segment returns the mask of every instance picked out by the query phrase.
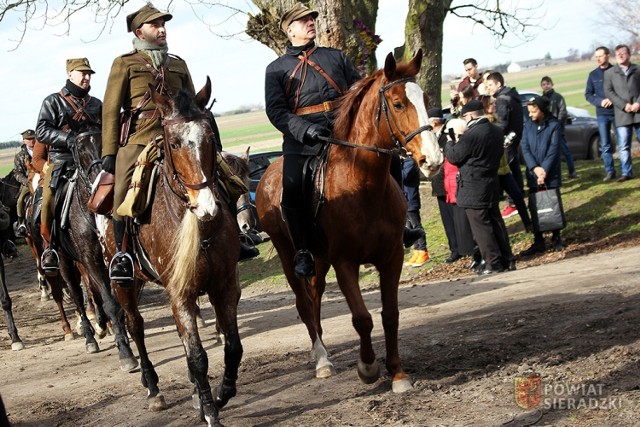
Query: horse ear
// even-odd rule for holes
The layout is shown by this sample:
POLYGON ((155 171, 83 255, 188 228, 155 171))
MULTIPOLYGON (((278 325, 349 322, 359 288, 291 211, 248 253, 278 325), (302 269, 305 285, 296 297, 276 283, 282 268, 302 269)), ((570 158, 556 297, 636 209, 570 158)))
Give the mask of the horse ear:
POLYGON ((387 56, 385 61, 384 72, 385 76, 388 80, 392 80, 393 77, 396 69, 396 61, 392 53, 390 52, 387 56))
POLYGON ((412 76, 413 75, 417 75, 420 70, 422 63, 423 52, 421 48, 420 48, 414 57, 410 62, 409 67, 408 69, 412 76))
POLYGON ((243 156, 241 157, 245 160, 248 161, 249 158, 250 146, 248 146, 243 156))
POLYGON ((197 93, 195 100, 197 105, 203 110, 205 109, 209 100, 211 96, 211 81, 208 75, 207 77, 205 86, 197 93))

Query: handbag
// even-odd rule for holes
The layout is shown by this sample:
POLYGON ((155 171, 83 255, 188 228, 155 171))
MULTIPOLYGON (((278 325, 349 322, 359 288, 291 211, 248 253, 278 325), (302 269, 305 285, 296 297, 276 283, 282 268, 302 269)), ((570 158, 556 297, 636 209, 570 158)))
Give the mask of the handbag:
POLYGON ((536 192, 529 194, 529 207, 535 232, 542 232, 560 230, 566 227, 566 220, 559 188, 548 189, 543 187, 536 192))
POLYGON ((92 185, 92 190, 91 195, 87 203, 87 208, 92 212, 101 215, 107 215, 111 213, 113 208, 115 175, 104 171, 101 171, 92 185))

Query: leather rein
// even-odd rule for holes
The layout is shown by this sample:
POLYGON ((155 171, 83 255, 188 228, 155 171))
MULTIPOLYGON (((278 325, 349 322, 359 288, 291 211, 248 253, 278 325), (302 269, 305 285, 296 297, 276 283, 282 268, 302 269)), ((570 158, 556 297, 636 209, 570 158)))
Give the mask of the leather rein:
POLYGON ((407 144, 415 137, 425 131, 433 131, 432 125, 424 125, 409 133, 402 142, 393 130, 391 123, 398 129, 399 127, 394 116, 390 114, 390 109, 388 101, 385 94, 387 90, 396 85, 415 81, 415 77, 406 77, 392 82, 385 85, 381 82, 379 90, 378 105, 376 113, 376 121, 379 123, 383 111, 386 123, 395 145, 393 149, 380 148, 376 146, 369 146, 361 145, 331 137, 318 137, 322 140, 333 144, 375 152, 379 154, 391 155, 396 153, 407 152, 407 144))

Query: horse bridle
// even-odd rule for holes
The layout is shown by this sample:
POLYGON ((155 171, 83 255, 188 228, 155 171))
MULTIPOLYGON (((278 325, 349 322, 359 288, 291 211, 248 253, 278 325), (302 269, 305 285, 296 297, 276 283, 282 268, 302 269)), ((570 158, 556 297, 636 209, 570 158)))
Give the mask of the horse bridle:
POLYGON ((391 123, 398 129, 399 127, 394 116, 390 114, 389 104, 385 95, 386 91, 395 85, 410 82, 415 82, 415 77, 408 77, 393 81, 385 85, 381 80, 379 91, 378 105, 376 113, 376 122, 380 123, 381 113, 384 112, 385 120, 391 136, 394 142, 395 148, 391 149, 387 149, 356 144, 346 141, 330 137, 319 137, 320 139, 330 143, 376 152, 376 153, 390 155, 401 152, 407 152, 407 144, 416 136, 425 131, 433 131, 432 125, 424 125, 409 133, 402 142, 393 130, 391 123))
POLYGON ((379 92, 379 100, 376 115, 376 120, 379 124, 381 113, 383 110, 386 123, 390 133, 394 141, 396 148, 400 150, 407 149, 407 145, 414 137, 423 132, 433 130, 432 125, 423 125, 407 135, 402 142, 396 135, 392 128, 391 121, 396 128, 396 129, 400 129, 394 116, 390 114, 389 104, 384 94, 390 88, 398 84, 410 82, 415 82, 415 77, 407 77, 388 83, 387 85, 383 85, 382 80, 379 92))
POLYGON ((175 167, 172 154, 172 147, 167 134, 167 127, 173 125, 187 123, 194 121, 209 118, 205 112, 191 117, 185 117, 170 119, 162 118, 162 124, 164 131, 164 150, 167 161, 168 170, 167 171, 180 188, 182 195, 176 194, 183 200, 187 200, 185 187, 194 190, 200 190, 208 187, 215 182, 217 165, 215 152, 216 148, 214 143, 213 167, 212 174, 210 178, 203 182, 195 184, 187 183, 177 170, 175 167))

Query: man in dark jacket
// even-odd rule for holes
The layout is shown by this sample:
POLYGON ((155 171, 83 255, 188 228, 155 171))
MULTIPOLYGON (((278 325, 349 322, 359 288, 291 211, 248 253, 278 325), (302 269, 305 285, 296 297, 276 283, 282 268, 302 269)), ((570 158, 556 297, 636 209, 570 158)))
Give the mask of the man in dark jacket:
MULTIPOLYGON (((561 184, 560 140, 561 136, 561 130, 558 121, 549 111, 549 101, 547 97, 537 96, 527 103, 528 110, 531 121, 526 121, 522 143, 522 151, 526 166, 526 175, 530 194, 539 191, 541 186, 551 189, 559 188, 561 184)), ((535 231, 534 236, 534 242, 532 246, 519 255, 528 256, 540 252, 544 252, 546 248, 542 232, 535 231)), ((554 250, 558 251, 563 249, 560 237, 560 230, 555 230, 552 235, 552 243, 554 250)))
MULTIPOLYGON (((498 72, 493 72, 487 76, 485 83, 488 93, 495 98, 495 112, 496 124, 503 132, 503 137, 510 136, 510 142, 506 149, 506 154, 510 169, 519 188, 524 194, 524 185, 519 158, 519 147, 522 136, 523 124, 523 115, 521 98, 515 88, 505 86, 503 76, 498 72)), ((517 214, 517 210, 513 201, 508 199, 509 203, 502 212, 502 217, 507 218, 517 214)))
POLYGON ((57 178, 62 174, 68 165, 73 165, 73 156, 69 148, 75 143, 76 134, 72 130, 80 127, 82 123, 92 123, 97 125, 101 124, 102 102, 98 99, 89 95, 91 78, 94 73, 87 58, 67 59, 66 68, 68 79, 64 87, 58 92, 50 95, 44 99, 38 118, 36 133, 36 139, 49 147, 49 160, 44 169, 45 174, 43 190, 41 217, 41 232, 44 242, 44 250, 41 261, 43 269, 52 275, 57 273, 59 259, 56 251, 52 246, 55 242, 51 242, 51 229, 54 218, 54 195, 57 178))
POLYGON ((585 90, 585 97, 588 102, 596 107, 596 114, 600 138, 600 147, 601 155, 604 165, 606 174, 603 180, 604 182, 612 181, 616 175, 613 158, 614 150, 611 132, 612 125, 615 129, 615 123, 613 103, 604 93, 604 75, 607 70, 613 67, 609 62, 610 56, 610 52, 607 47, 601 46, 596 48, 594 56, 599 66, 590 72, 588 78, 585 90))
POLYGON ((30 191, 30 181, 36 173, 32 165, 33 148, 36 142, 35 130, 30 129, 22 132, 23 144, 14 158, 14 168, 13 170, 15 179, 21 184, 21 187, 16 206, 18 218, 16 230, 16 235, 20 237, 26 236, 27 230, 24 221, 24 199, 30 191))
POLYGON ((615 49, 617 65, 607 70, 604 75, 604 93, 612 102, 614 106, 615 122, 618 141, 618 147, 621 175, 617 181, 623 182, 633 177, 631 149, 632 132, 636 132, 636 137, 640 138, 640 69, 637 65, 630 62, 631 57, 629 45, 618 45, 615 49))
POLYGON ((505 225, 499 210, 499 187, 498 170, 503 151, 504 136, 500 128, 490 123, 484 115, 484 107, 481 101, 473 100, 464 106, 461 112, 462 117, 467 123, 468 128, 457 143, 449 139, 445 148, 445 155, 450 162, 459 168, 457 191, 457 205, 464 208, 473 233, 487 268, 478 274, 490 274, 510 269, 516 269, 505 225))
POLYGON ((567 121, 568 115, 566 104, 564 97, 553 89, 553 80, 548 76, 544 76, 541 80, 541 88, 543 91, 543 95, 549 99, 549 110, 552 115, 556 117, 560 126, 561 133, 560 144, 560 150, 566 161, 569 174, 569 178, 577 178, 573 157, 568 147, 565 135, 565 125, 567 121))
POLYGON ((306 216, 302 194, 303 182, 303 167, 308 157, 319 154, 325 143, 319 138, 331 136, 333 101, 362 77, 344 53, 336 49, 319 47, 315 43, 316 33, 315 20, 319 13, 299 3, 282 15, 280 23, 290 42, 285 54, 267 66, 265 81, 265 98, 266 112, 270 121, 284 135, 283 148, 284 161, 283 168, 283 190, 281 207, 296 251, 294 271, 297 276, 304 278, 314 276, 314 260, 309 248, 308 222, 306 216))

